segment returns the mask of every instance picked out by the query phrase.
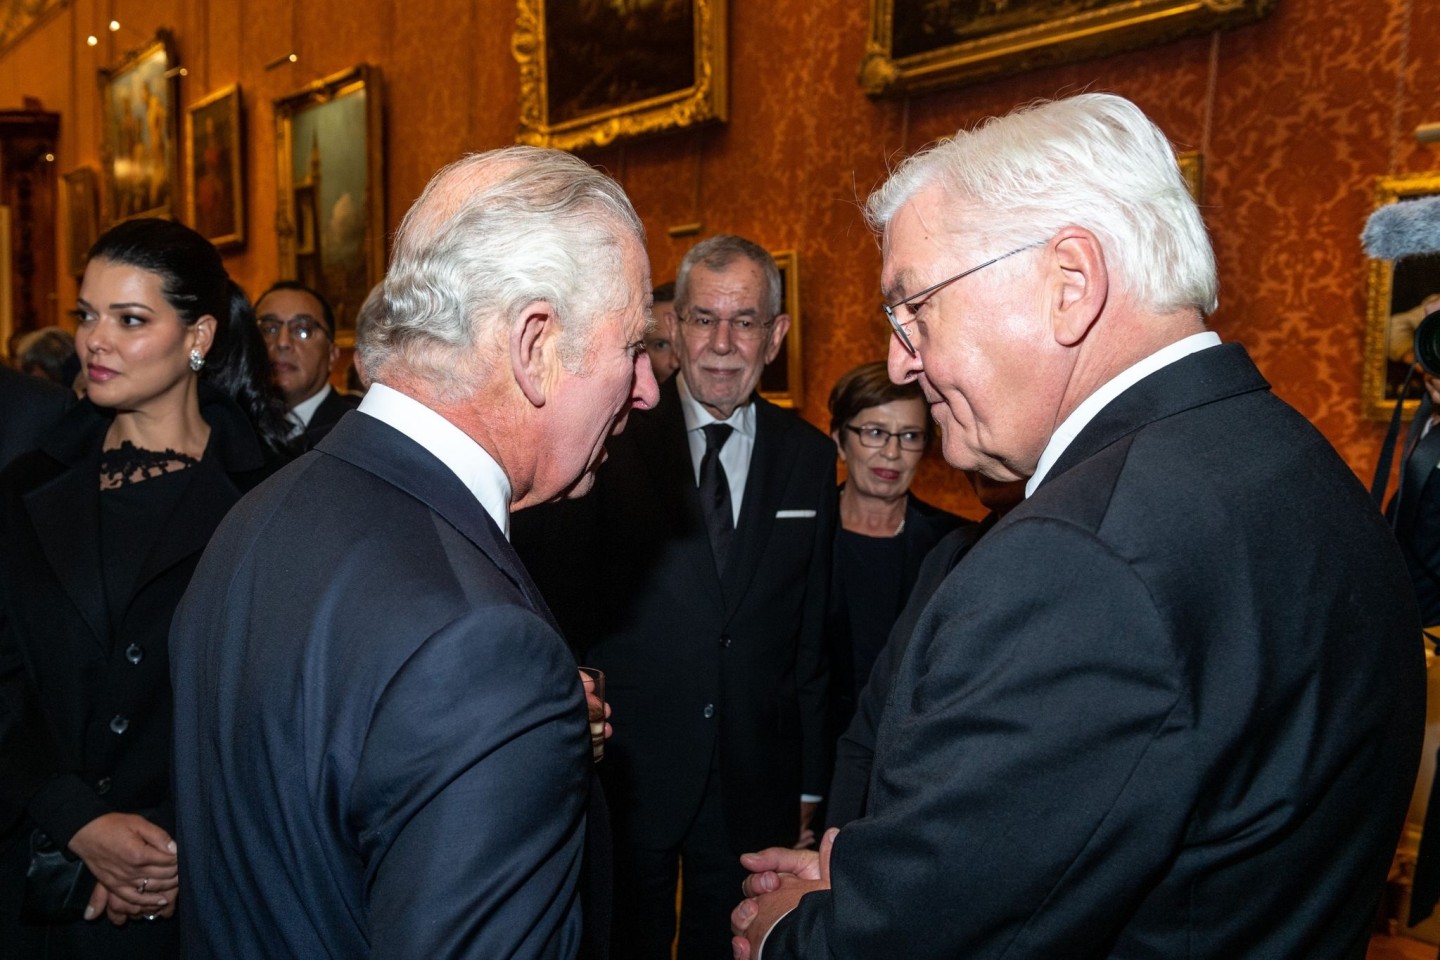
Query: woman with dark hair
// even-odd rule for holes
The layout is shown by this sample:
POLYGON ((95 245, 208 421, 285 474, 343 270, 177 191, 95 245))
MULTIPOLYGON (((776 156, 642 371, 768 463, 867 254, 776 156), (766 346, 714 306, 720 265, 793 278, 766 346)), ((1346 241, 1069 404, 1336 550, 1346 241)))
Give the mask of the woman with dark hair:
POLYGON ((279 461, 286 431, 282 407, 265 380, 265 352, 244 294, 229 279, 213 246, 189 228, 166 220, 133 220, 110 229, 93 246, 79 292, 76 342, 87 394, 40 443, 0 473, 0 701, 0 938, 13 957, 167 957, 179 954, 172 917, 179 889, 170 780, 171 712, 167 643, 170 620, 209 537, 228 509, 279 461))
POLYGON ((838 380, 829 396, 830 430, 848 477, 840 489, 840 526, 836 534, 829 630, 831 641, 831 685, 836 735, 846 727, 874 663, 912 588, 925 555, 947 532, 968 521, 930 505, 909 493, 914 474, 933 434, 933 425, 919 385, 891 383, 885 362, 871 362, 852 369, 838 380))

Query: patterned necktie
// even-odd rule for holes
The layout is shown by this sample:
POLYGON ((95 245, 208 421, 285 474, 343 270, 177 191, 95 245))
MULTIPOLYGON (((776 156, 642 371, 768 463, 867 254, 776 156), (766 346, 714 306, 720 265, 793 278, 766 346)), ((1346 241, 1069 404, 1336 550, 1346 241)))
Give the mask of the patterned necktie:
POLYGON ((727 478, 720 460, 720 452, 734 430, 731 426, 720 423, 712 423, 702 427, 706 437, 706 450, 700 463, 699 493, 717 569, 723 573, 728 549, 734 533, 731 497, 727 478))

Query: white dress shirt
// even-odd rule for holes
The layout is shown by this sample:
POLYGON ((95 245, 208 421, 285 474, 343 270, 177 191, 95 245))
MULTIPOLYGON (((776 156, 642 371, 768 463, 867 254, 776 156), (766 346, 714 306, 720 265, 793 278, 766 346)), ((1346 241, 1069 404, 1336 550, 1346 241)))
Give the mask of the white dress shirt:
POLYGON ((720 452, 719 459, 727 480, 732 508, 732 524, 738 528, 743 496, 756 436, 756 414, 753 402, 747 402, 734 410, 728 420, 718 420, 696 400, 689 390, 682 371, 675 375, 684 418, 694 474, 698 487, 700 467, 707 445, 703 428, 710 423, 723 423, 735 428, 720 452))
POLYGON ((379 383, 372 383, 357 409, 396 429, 431 453, 456 475, 490 516, 506 538, 510 536, 509 513, 511 486, 509 480, 493 457, 471 437, 441 415, 408 395, 379 383))
POLYGON ((1182 339, 1166 346, 1129 367, 1107 382, 1079 404, 1054 432, 1039 459, 1035 473, 1026 484, 1025 497, 1031 496, 1074 439, 1102 409, 1126 390, 1145 377, 1191 354, 1221 344, 1218 334, 1208 330, 1182 339))

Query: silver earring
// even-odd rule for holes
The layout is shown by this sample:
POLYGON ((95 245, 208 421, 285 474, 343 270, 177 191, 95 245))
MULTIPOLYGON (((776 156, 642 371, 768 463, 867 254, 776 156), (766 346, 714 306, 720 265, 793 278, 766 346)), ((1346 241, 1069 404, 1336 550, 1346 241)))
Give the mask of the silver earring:
POLYGON ((189 355, 189 367, 193 372, 198 373, 202 370, 206 362, 205 358, 198 349, 192 349, 189 355))

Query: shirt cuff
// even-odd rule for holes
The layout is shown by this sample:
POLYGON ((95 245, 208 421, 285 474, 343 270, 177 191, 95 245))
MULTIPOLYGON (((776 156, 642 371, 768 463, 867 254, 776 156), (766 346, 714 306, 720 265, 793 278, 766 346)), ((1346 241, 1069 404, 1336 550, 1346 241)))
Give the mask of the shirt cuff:
POLYGON ((800 798, 802 803, 818 803, 823 802, 824 798, 822 795, 812 794, 802 794, 800 798))

